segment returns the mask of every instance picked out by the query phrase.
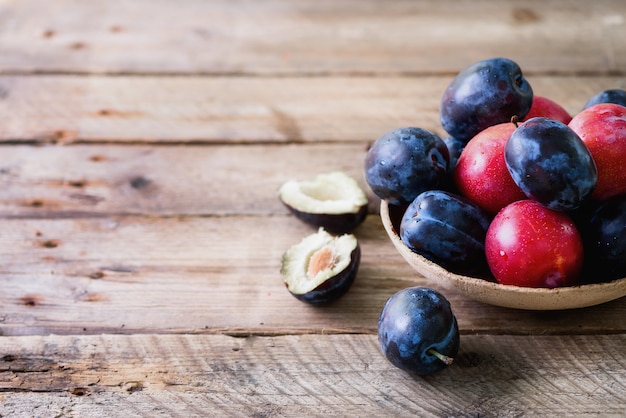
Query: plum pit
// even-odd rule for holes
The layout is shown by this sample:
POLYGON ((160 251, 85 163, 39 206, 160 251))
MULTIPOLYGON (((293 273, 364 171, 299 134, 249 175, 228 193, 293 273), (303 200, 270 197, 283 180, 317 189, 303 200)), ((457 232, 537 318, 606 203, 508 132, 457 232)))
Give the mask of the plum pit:
POLYGON ((322 228, 319 228, 318 232, 310 235, 291 247, 283 254, 281 270, 285 285, 291 294, 300 300, 314 304, 319 304, 329 302, 339 298, 348 290, 355 278, 360 262, 360 247, 355 236, 351 234, 345 234, 338 236, 332 235, 322 228))

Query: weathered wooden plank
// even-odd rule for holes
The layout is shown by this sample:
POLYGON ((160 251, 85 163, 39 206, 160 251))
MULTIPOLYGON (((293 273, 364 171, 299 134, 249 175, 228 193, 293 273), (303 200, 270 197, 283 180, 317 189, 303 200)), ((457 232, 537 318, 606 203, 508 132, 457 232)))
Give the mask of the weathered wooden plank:
POLYGON ((477 59, 498 55, 512 57, 522 65, 537 94, 549 96, 575 113, 591 95, 605 88, 626 87, 626 4, 618 0, 498 2, 330 1, 187 0, 175 3, 164 0, 82 2, 75 0, 8 0, 0 3, 0 384, 0 416, 331 416, 622 416, 626 398, 626 298, 591 308, 559 312, 524 312, 480 304, 446 289, 462 330, 461 354, 453 366, 435 377, 414 378, 391 367, 378 352, 375 323, 386 298, 399 289, 416 284, 437 286, 413 272, 389 243, 372 202, 370 216, 356 232, 364 252, 360 272, 348 295, 327 307, 309 307, 289 295, 279 275, 280 256, 289 246, 315 230, 291 217, 276 198, 275 189, 285 180, 340 168, 363 182, 361 169, 366 146, 379 135, 398 126, 418 125, 442 134, 437 113, 441 93, 456 71, 477 59))
POLYGON ((5 72, 26 71, 178 73, 344 73, 452 72, 475 60, 493 56, 510 56, 535 72, 623 72, 626 68, 625 22, 626 6, 619 0, 583 2, 529 0, 521 4, 517 1, 487 1, 457 2, 453 0, 430 2, 396 1, 392 2, 311 0, 294 2, 240 0, 201 1, 195 0, 173 3, 167 0, 117 1, 106 2, 54 1, 4 1, 0 13, 0 51, 0 70, 5 72))
POLYGON ((286 214, 287 210, 278 199, 277 190, 287 180, 312 178, 319 173, 340 170, 354 177, 370 195, 372 212, 377 211, 378 203, 364 181, 363 164, 367 143, 352 143, 290 144, 282 146, 253 145, 173 146, 76 145, 70 146, 0 146, 0 216, 17 217, 95 216, 116 214, 213 215, 255 214, 259 215, 286 214))
MULTIPOLYGON (((2 243, 0 250, 0 335, 21 335, 129 333, 222 333, 236 335, 261 334, 265 335, 318 333, 374 333, 382 305, 393 292, 412 285, 437 286, 418 275, 404 262, 388 240, 377 216, 372 215, 355 232, 362 246, 362 261, 357 279, 347 295, 335 303, 324 307, 311 307, 293 298, 285 288, 279 273, 281 256, 286 249, 314 230, 291 217, 278 215, 269 217, 251 216, 201 217, 115 217, 68 219, 1 219, 2 243)), ((477 333, 558 334, 623 333, 626 329, 626 298, 588 309, 552 312, 528 312, 494 307, 469 300, 453 291, 441 289, 452 302, 463 334, 477 333)))
POLYGON ((441 373, 425 378, 411 376, 394 368, 380 355, 375 335, 295 336, 234 338, 225 336, 153 335, 132 336, 34 337, 7 337, 0 339, 0 391, 2 416, 84 416, 101 417, 234 415, 239 416, 596 416, 622 417, 626 396, 626 335, 518 337, 512 336, 463 336, 457 361, 441 373))
MULTIPOLYGON (((67 143, 78 141, 135 142, 202 142, 209 143, 258 142, 371 141, 389 130, 403 126, 420 126, 444 136, 439 120, 438 109, 441 96, 452 75, 421 77, 186 77, 180 78, 164 77, 0 76, 0 142, 28 141, 67 143)), ((554 99, 572 113, 578 112, 592 95, 607 88, 626 88, 626 80, 623 76, 605 77, 570 77, 528 76, 535 93, 554 99)))

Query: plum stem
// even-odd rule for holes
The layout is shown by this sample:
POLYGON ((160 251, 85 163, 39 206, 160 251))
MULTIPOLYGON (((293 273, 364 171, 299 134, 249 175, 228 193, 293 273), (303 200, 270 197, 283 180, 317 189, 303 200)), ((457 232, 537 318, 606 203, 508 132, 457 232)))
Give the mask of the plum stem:
POLYGON ((519 116, 517 115, 512 115, 510 122, 514 124, 516 128, 520 126, 518 124, 519 120, 519 116))
POLYGON ((452 364, 454 360, 453 358, 445 355, 437 351, 433 348, 430 348, 427 352, 427 353, 436 357, 443 362, 448 366, 452 364))

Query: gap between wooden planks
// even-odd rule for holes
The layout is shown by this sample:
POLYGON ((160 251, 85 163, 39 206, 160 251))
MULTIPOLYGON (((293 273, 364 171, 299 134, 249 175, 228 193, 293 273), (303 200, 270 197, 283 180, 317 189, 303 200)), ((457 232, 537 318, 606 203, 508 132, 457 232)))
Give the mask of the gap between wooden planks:
POLYGON ((4 337, 0 341, 0 416, 20 416, 24 414, 84 416, 205 416, 209 413, 254 416, 278 415, 457 416, 575 416, 584 415, 621 416, 626 399, 626 334, 598 336, 463 336, 461 349, 454 364, 440 373, 429 377, 412 377, 390 365, 380 353, 375 335, 294 336, 234 338, 226 336, 175 335, 4 337))

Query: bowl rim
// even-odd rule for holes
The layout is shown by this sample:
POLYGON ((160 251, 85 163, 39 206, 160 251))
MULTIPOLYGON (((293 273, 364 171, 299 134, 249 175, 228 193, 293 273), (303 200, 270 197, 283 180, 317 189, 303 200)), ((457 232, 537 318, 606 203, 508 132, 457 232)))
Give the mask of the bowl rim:
POLYGON ((626 295, 626 277, 603 283, 595 283, 555 288, 534 288, 500 284, 483 279, 455 274, 409 249, 400 238, 392 222, 388 202, 381 199, 380 208, 380 215, 383 226, 396 249, 410 266, 423 276, 436 282, 443 287, 456 289, 466 296, 479 301, 493 305, 518 309, 533 310, 558 310, 588 307, 618 299, 626 295))

